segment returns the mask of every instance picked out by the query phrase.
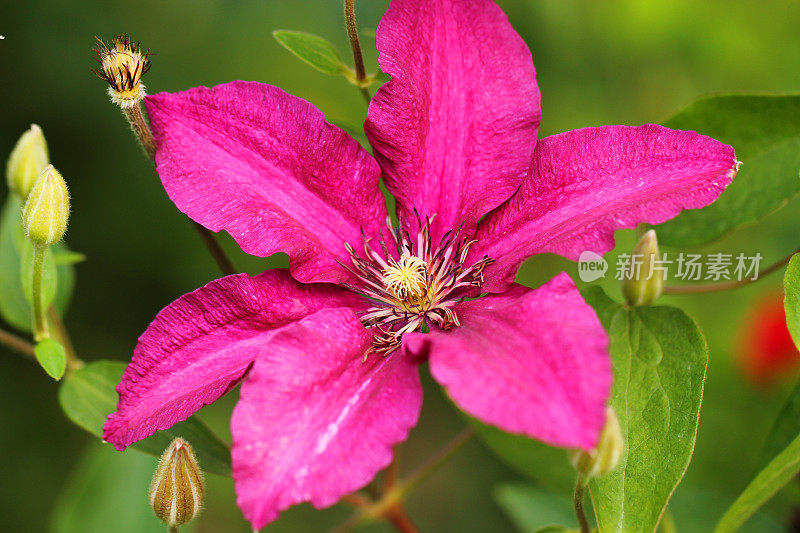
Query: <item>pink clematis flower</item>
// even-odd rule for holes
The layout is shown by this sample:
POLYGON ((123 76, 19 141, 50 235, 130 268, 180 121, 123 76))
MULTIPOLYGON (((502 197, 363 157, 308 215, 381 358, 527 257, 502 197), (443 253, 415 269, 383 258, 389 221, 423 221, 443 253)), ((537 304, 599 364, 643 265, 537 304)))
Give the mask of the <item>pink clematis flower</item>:
POLYGON ((540 99, 530 52, 492 0, 393 0, 376 32, 381 68, 391 76, 371 102, 365 127, 374 157, 307 102, 266 84, 241 82, 148 97, 146 103, 158 148, 156 162, 165 190, 180 210, 212 231, 228 230, 245 252, 263 257, 281 251, 290 256, 290 269, 224 277, 182 297, 160 312, 141 338, 118 389, 120 403, 105 425, 104 438, 121 449, 185 418, 242 383, 232 422, 232 461, 239 506, 255 528, 262 527, 291 505, 306 501, 323 508, 367 484, 392 458, 392 450, 416 424, 423 399, 417 366, 427 360, 433 376, 464 411, 488 423, 559 446, 589 449, 596 443, 612 378, 605 331, 566 273, 535 290, 513 283, 516 272, 526 258, 549 251, 575 260, 583 249, 603 253, 613 248, 613 231, 643 223, 656 224, 714 201, 734 177, 737 162, 732 148, 694 132, 674 131, 656 125, 587 128, 537 140, 540 99), (378 184, 381 175, 397 202, 401 227, 392 229, 378 184))

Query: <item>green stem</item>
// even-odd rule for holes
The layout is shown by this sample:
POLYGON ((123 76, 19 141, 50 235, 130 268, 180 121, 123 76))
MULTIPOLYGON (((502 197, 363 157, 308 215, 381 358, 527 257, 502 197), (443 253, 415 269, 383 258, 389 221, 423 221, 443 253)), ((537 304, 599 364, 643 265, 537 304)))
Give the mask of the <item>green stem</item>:
POLYGON ((47 314, 48 323, 52 326, 53 334, 58 342, 62 345, 65 350, 67 366, 67 373, 76 370, 82 367, 84 363, 77 355, 70 337, 58 313, 54 307, 49 307, 47 314))
POLYGON ((475 435, 474 427, 470 426, 463 430, 450 441, 441 448, 407 478, 398 484, 398 488, 405 494, 407 493, 436 470, 443 463, 475 435))
POLYGON ((34 245, 33 268, 32 290, 33 306, 34 338, 37 342, 45 339, 49 337, 42 300, 43 294, 42 285, 44 260, 47 250, 47 246, 34 245))
POLYGON ((151 131, 144 117, 141 109, 141 105, 137 103, 136 105, 130 107, 122 108, 123 113, 141 146, 150 158, 154 158, 156 151, 156 145, 151 131))
POLYGON ((370 103, 371 97, 368 90, 364 85, 366 78, 366 74, 362 51, 359 38, 355 15, 355 0, 344 0, 344 11, 346 27, 353 55, 356 77, 361 93, 368 105, 370 103))
MULTIPOLYGON (((123 113, 141 146, 153 162, 155 161, 156 145, 150 128, 142 112, 140 104, 122 109, 123 113)), ((211 231, 192 220, 194 229, 196 230, 213 258, 224 275, 229 275, 237 273, 234 266, 220 245, 215 236, 211 231)))
POLYGON ((404 506, 402 503, 398 503, 386 511, 384 516, 395 529, 401 533, 419 533, 419 529, 413 522, 407 514, 404 506))
MULTIPOLYGON (((336 533, 343 533, 349 531, 361 523, 368 520, 383 519, 387 521, 402 533, 417 533, 418 529, 407 515, 403 503, 404 499, 413 488, 422 481, 472 437, 476 434, 472 427, 468 427, 441 448, 407 478, 388 486, 384 484, 383 493, 378 501, 372 501, 360 494, 352 495, 344 500, 359 510, 332 531, 336 533)), ((392 471, 396 466, 390 466, 387 472, 389 478, 393 479, 396 473, 392 471)))
POLYGON ((800 247, 797 250, 761 271, 756 279, 750 279, 734 280, 722 282, 701 284, 670 286, 664 288, 663 294, 694 294, 723 291, 746 286, 762 279, 772 273, 787 265, 795 254, 800 253, 800 247))
POLYGON ((581 533, 592 533, 586 516, 584 508, 584 498, 586 486, 586 482, 583 476, 579 475, 575 485, 574 498, 573 500, 575 512, 579 525, 581 533))
POLYGON ((33 345, 24 339, 13 334, 0 329, 0 344, 18 353, 31 358, 35 357, 33 345))
POLYGON ((194 221, 191 222, 205 244, 207 249, 224 275, 231 275, 237 273, 230 259, 224 251, 213 233, 205 227, 194 221))

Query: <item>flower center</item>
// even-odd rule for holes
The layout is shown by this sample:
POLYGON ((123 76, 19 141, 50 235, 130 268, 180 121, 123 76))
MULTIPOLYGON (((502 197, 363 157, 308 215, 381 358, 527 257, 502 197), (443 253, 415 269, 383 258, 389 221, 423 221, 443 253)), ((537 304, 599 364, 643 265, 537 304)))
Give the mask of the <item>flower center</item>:
POLYGON ((431 217, 423 223, 418 215, 418 233, 413 240, 400 221, 400 229, 397 233, 387 220, 396 255, 391 254, 384 240, 380 239, 380 252, 372 248, 370 240, 365 238, 363 256, 358 254, 349 243, 345 245, 350 255, 353 268, 345 267, 358 278, 359 283, 349 288, 369 299, 374 304, 360 315, 364 326, 377 329, 370 352, 388 355, 399 347, 404 333, 434 326, 446 330, 460 325, 453 306, 468 296, 468 289, 482 286, 484 268, 494 261, 487 256, 471 265, 464 265, 469 251, 475 241, 461 236, 461 228, 445 233, 438 245, 434 246, 430 232, 431 217))
POLYGON ((389 266, 383 270, 383 280, 384 286, 400 300, 406 303, 420 303, 427 293, 427 285, 428 273, 426 263, 421 259, 415 256, 404 256, 398 261, 389 259, 389 266))

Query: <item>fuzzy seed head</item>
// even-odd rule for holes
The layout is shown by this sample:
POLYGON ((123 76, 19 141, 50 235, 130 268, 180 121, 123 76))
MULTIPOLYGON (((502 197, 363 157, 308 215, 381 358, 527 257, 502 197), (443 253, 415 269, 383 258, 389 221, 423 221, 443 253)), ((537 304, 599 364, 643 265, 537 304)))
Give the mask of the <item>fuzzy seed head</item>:
POLYGON ((95 50, 97 55, 95 59, 100 63, 100 68, 92 71, 99 77, 109 84, 108 92, 113 102, 123 108, 134 107, 145 97, 145 86, 141 81, 144 74, 150 69, 149 50, 143 52, 137 43, 132 41, 128 35, 115 36, 111 43, 106 43, 97 37, 98 45, 95 50))
POLYGON ((203 476, 192 448, 189 443, 180 438, 176 438, 165 451, 161 457, 152 481, 150 489, 150 503, 156 515, 166 524, 171 527, 179 526, 191 520, 199 513, 202 506, 204 495, 204 485, 203 476))
POLYGON ((49 163, 48 147, 41 128, 37 124, 32 124, 29 130, 24 132, 16 144, 7 162, 7 180, 9 189, 17 195, 24 201, 27 197, 35 181, 49 163))
POLYGON ((587 479, 594 478, 605 474, 615 469, 621 459, 624 449, 624 442, 618 418, 613 408, 609 406, 606 411, 606 422, 595 448, 588 452, 581 450, 574 450, 570 452, 570 461, 577 471, 587 479))
POLYGON ((66 232, 70 208, 70 200, 66 183, 61 175, 52 165, 48 165, 35 182, 29 194, 23 209, 22 218, 23 226, 27 236, 34 244, 42 246, 49 246, 59 241, 66 232))

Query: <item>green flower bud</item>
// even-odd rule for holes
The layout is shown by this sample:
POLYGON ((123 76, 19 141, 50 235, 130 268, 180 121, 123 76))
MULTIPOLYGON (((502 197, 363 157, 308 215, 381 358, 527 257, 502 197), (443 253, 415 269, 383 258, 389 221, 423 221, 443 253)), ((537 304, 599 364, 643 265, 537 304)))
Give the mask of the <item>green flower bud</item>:
POLYGON ((204 485, 203 476, 196 459, 192 448, 189 443, 180 438, 176 438, 162 455, 153 478, 150 489, 150 503, 156 515, 166 524, 170 527, 175 527, 183 524, 193 519, 199 512, 202 506, 204 494, 204 485))
POLYGON ((29 130, 22 134, 12 151, 7 163, 7 180, 9 189, 19 196, 22 200, 26 199, 35 181, 49 163, 48 148, 41 128, 37 124, 32 124, 29 130))
POLYGON ((60 240, 66 231, 70 207, 69 195, 66 183, 61 175, 52 165, 48 165, 35 182, 24 205, 22 217, 23 227, 28 237, 35 245, 48 246, 60 240))
POLYGON ((581 450, 574 450, 570 452, 570 461, 577 471, 588 480, 595 477, 603 475, 615 469, 621 458, 624 448, 624 443, 619 422, 614 409, 609 406, 606 411, 606 422, 595 448, 588 452, 581 450))
POLYGON ((663 292, 665 280, 665 271, 660 265, 660 256, 656 234, 655 230, 649 230, 641 238, 633 250, 628 270, 622 281, 622 292, 629 306, 644 306, 652 304, 663 292))

